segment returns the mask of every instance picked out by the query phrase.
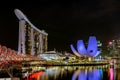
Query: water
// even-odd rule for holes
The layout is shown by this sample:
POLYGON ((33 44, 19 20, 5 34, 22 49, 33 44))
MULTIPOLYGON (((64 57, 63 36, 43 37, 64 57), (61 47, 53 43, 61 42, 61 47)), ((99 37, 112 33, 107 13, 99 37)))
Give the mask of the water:
POLYGON ((119 74, 120 76, 120 69, 118 68, 112 67, 105 65, 107 66, 59 66, 51 67, 53 66, 48 67, 44 67, 45 70, 41 70, 31 74, 27 73, 29 72, 22 74, 23 75, 22 78, 23 76, 25 77, 21 79, 24 80, 120 80, 119 74))

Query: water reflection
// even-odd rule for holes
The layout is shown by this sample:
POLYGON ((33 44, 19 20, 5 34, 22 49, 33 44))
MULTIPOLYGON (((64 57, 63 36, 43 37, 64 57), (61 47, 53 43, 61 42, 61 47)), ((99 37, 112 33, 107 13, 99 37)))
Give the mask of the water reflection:
POLYGON ((73 80, 77 80, 77 76, 78 78, 78 80, 102 80, 103 76, 103 74, 102 69, 98 69, 88 70, 83 69, 85 70, 78 70, 73 74, 72 79, 73 80))
POLYGON ((25 80, 39 80, 40 77, 43 73, 43 71, 39 71, 37 72, 36 72, 32 74, 30 74, 27 78, 26 76, 25 80))
POLYGON ((114 71, 113 67, 112 69, 111 67, 108 71, 108 74, 109 80, 115 80, 114 71))
POLYGON ((23 80, 120 80, 118 79, 117 79, 119 76, 117 76, 117 78, 116 77, 116 75, 120 75, 119 74, 118 72, 116 73, 116 69, 108 67, 105 67, 101 66, 103 67, 97 66, 99 67, 89 66, 85 66, 87 67, 81 66, 57 66, 55 67, 45 67, 45 69, 41 71, 36 72, 31 74, 23 80))

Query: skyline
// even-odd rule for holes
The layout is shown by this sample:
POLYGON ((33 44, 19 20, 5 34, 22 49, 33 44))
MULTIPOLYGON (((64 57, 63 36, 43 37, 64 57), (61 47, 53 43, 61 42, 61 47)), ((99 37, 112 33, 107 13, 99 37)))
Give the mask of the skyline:
POLYGON ((97 39, 105 42, 110 40, 113 36, 118 35, 120 34, 119 29, 120 31, 120 12, 119 7, 120 9, 119 3, 120 1, 115 0, 103 1, 105 0, 90 2, 88 0, 84 1, 80 0, 79 2, 75 1, 72 1, 68 3, 63 1, 59 2, 47 1, 48 0, 37 2, 31 2, 33 1, 22 3, 25 1, 20 1, 22 2, 16 0, 15 3, 15 4, 8 8, 2 8, 1 6, 1 12, 0 14, 3 16, 0 16, 0 28, 1 26, 0 33, 0 41, 1 45, 9 47, 13 49, 17 50, 18 42, 18 33, 19 21, 15 15, 14 13, 14 9, 20 9, 27 17, 37 28, 41 30, 45 30, 48 34, 48 44, 49 50, 53 50, 55 48, 60 51, 60 50, 64 51, 65 50, 69 50, 70 48, 70 44, 73 44, 77 42, 77 40, 82 39, 87 41, 89 36, 96 36, 97 39))

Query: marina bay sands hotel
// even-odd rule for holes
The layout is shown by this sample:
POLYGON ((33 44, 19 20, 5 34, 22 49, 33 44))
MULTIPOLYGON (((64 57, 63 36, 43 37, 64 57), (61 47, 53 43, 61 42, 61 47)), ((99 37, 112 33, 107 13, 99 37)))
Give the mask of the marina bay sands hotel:
POLYGON ((19 39, 18 44, 18 53, 27 54, 33 55, 37 55, 39 54, 47 51, 48 43, 47 45, 47 40, 48 34, 43 30, 41 30, 34 26, 29 20, 19 9, 16 9, 14 10, 15 14, 19 20, 19 37, 18 41, 19 39))

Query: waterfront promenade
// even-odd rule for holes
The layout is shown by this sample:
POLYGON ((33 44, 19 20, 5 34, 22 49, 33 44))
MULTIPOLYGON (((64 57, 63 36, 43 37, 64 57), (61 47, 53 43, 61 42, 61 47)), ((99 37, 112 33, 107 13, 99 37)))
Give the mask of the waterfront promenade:
POLYGON ((26 54, 18 54, 18 52, 9 48, 0 45, 0 77, 2 78, 6 78, 6 75, 10 77, 10 78, 15 77, 17 77, 16 72, 18 73, 27 72, 25 71, 30 71, 35 72, 36 70, 34 71, 35 68, 38 67, 37 70, 46 70, 42 67, 57 66, 94 66, 109 65, 109 62, 108 61, 104 62, 105 61, 100 62, 102 61, 96 62, 90 62, 84 61, 86 62, 81 62, 81 60, 78 60, 78 62, 74 62, 68 61, 70 62, 64 61, 57 61, 59 60, 55 61, 57 60, 48 61, 44 59, 33 56, 26 54))

